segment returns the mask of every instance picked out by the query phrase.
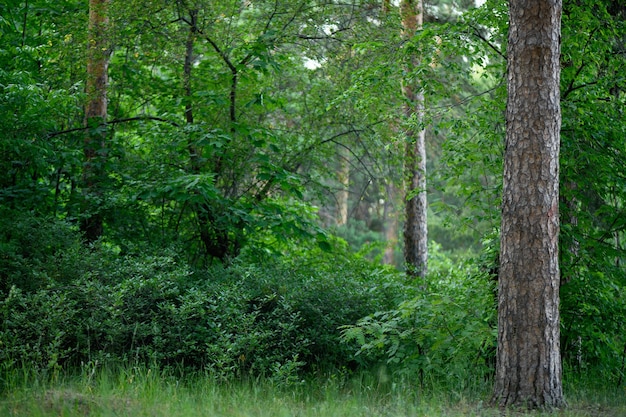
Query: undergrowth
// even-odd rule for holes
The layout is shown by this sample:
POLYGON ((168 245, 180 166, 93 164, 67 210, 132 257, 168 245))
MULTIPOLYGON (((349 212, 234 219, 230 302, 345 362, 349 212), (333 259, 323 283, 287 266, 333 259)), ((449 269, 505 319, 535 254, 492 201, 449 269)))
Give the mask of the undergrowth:
POLYGON ((487 406, 492 382, 482 379, 476 379, 462 387, 454 383, 432 380, 423 385, 410 378, 388 376, 383 369, 352 374, 342 371, 316 376, 291 385, 277 384, 270 379, 259 378, 224 380, 208 373, 181 374, 175 369, 160 370, 156 367, 128 366, 117 368, 102 368, 94 364, 84 364, 77 374, 64 373, 42 374, 27 368, 4 369, 2 373, 2 394, 0 398, 0 415, 9 417, 16 416, 49 417, 119 416, 184 417, 207 416, 223 417, 248 416, 352 417, 367 416, 450 416, 535 416, 554 415, 564 417, 626 416, 626 401, 623 390, 608 388, 598 380, 576 381, 576 385, 567 385, 569 408, 551 413, 512 411, 502 412, 487 406))

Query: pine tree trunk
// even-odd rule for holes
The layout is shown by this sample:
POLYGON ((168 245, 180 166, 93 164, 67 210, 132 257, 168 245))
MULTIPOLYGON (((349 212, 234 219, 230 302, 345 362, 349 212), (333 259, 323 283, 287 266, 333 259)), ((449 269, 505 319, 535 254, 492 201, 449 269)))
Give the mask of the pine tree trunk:
MULTIPOLYGON (((405 164, 404 170, 405 190, 405 204, 404 255, 408 276, 424 278, 427 271, 427 259, 428 255, 427 242, 427 216, 426 171, 425 130, 420 126, 424 118, 424 95, 412 81, 404 80, 402 87, 405 103, 404 111, 406 120, 413 124, 406 133, 405 164)), ((423 25, 423 5, 422 0, 403 0, 400 4, 401 16, 403 29, 402 34, 405 39, 410 39, 423 25)), ((411 74, 419 64, 418 57, 412 56, 409 61, 409 66, 406 70, 406 74, 411 74)))
POLYGON ((83 196, 82 216, 80 224, 80 228, 87 242, 92 243, 101 237, 103 230, 103 220, 101 210, 103 194, 102 189, 102 182, 106 174, 104 165, 106 161, 106 130, 104 126, 107 116, 108 67, 110 51, 107 34, 109 21, 108 16, 108 10, 109 0, 89 0, 88 51, 86 89, 87 103, 85 111, 85 126, 88 127, 84 140, 83 196))
POLYGON ((559 215, 559 143, 561 118, 559 88, 560 66, 560 28, 561 0, 510 0, 510 25, 508 49, 508 87, 506 148, 505 152, 498 307, 498 348, 493 403, 501 407, 520 406, 531 408, 548 408, 565 406, 562 391, 559 322, 559 274, 558 251, 559 215))

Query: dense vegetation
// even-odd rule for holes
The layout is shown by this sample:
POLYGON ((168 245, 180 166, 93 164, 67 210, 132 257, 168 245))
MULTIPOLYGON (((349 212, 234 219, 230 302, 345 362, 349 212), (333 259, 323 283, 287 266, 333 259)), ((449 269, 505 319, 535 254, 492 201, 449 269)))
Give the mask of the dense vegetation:
MULTIPOLYGON (((11 389, 12 373, 25 368, 52 377, 67 371, 123 366, 153 367, 172 374, 205 372, 223 381, 263 377, 284 387, 310 377, 372 371, 426 383, 445 380, 457 387, 489 379, 493 370, 505 95, 507 14, 505 1, 489 0, 476 9, 468 2, 434 1, 428 4, 425 28, 409 42, 401 39, 399 15, 374 1, 111 1, 107 12, 110 23, 104 35, 109 49, 108 115, 102 122, 85 120, 89 28, 87 0, 3 1, 0 12, 0 391, 11 389), (427 281, 411 282, 401 265, 402 155, 403 132, 415 121, 402 119, 400 83, 404 60, 415 52, 422 58, 413 75, 425 93, 428 154, 430 263, 427 281), (84 224, 99 221, 102 227, 97 235, 84 224)), ((615 389, 626 380, 626 250, 626 121, 623 116, 626 64, 626 10, 619 0, 564 1, 561 100, 563 115, 561 138, 561 344, 567 380, 592 373, 615 389)))

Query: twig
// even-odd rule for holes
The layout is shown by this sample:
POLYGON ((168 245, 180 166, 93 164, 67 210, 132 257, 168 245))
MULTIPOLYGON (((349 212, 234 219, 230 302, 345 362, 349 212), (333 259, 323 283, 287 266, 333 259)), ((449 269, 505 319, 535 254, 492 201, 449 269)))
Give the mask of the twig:
MULTIPOLYGON (((137 116, 135 117, 126 118, 120 119, 116 119, 106 122, 101 123, 96 126, 97 127, 135 121, 140 121, 145 120, 156 121, 169 124, 175 127, 180 127, 180 125, 176 122, 159 117, 153 116, 137 116)), ((61 131, 51 132, 47 134, 47 138, 50 138, 61 135, 75 132, 88 130, 93 128, 93 126, 85 126, 63 130, 61 131)))

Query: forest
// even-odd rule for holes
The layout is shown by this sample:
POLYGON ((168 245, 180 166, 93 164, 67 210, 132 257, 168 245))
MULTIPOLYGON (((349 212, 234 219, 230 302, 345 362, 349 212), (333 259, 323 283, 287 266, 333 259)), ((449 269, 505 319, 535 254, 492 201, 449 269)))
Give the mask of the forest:
POLYGON ((1 416, 199 416, 497 416, 516 406, 564 416, 625 416, 626 412, 626 91, 626 4, 621 0, 260 0, 4 0, 0 5, 0 412, 1 416), (538 10, 542 30, 524 29, 532 10, 538 10))

